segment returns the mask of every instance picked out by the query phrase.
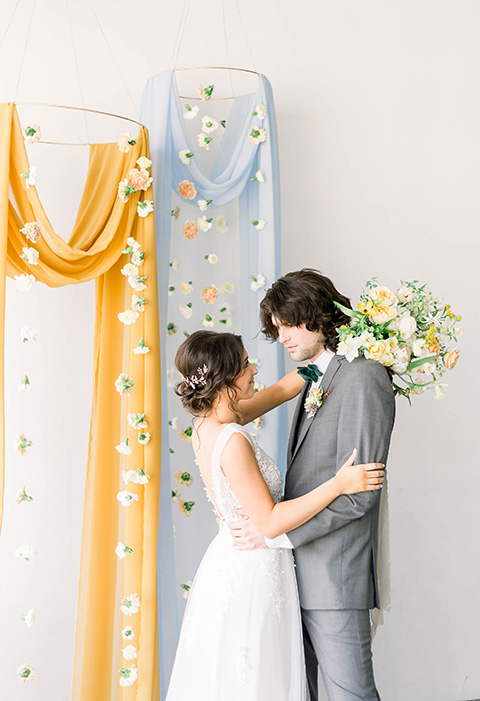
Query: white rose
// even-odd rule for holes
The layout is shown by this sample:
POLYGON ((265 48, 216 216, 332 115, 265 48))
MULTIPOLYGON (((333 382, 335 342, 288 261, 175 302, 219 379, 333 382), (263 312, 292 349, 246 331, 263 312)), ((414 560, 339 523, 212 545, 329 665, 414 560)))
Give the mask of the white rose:
POLYGON ((257 105, 254 111, 254 115, 258 117, 261 121, 264 119, 267 113, 265 106, 261 104, 257 105))
POLYGON ((139 272, 137 266, 130 263, 128 263, 121 269, 121 273, 128 278, 134 276, 134 277, 138 277, 139 272))
POLYGON ((404 303, 409 301, 413 298, 415 293, 413 289, 410 287, 406 286, 401 288, 397 291, 397 298, 400 303, 404 303))
POLYGON ((19 275, 14 275, 15 280, 15 284, 18 290, 22 292, 29 291, 32 287, 32 286, 35 281, 35 276, 26 274, 19 275))
POLYGON ((197 221, 199 228, 203 231, 207 231, 211 229, 212 227, 212 222, 207 220, 207 219, 206 215, 203 216, 197 219, 197 221))
POLYGON ((126 325, 134 324, 136 320, 139 316, 139 312, 132 310, 126 310, 126 311, 117 315, 119 320, 126 325))
POLYGON ((399 348, 394 355, 394 361, 391 367, 394 372, 398 374, 402 374, 405 373, 409 363, 409 356, 407 348, 399 348))
POLYGON ((417 323, 414 317, 408 314, 401 317, 398 325, 398 329, 403 340, 409 339, 415 332, 417 328, 417 323))
POLYGON ((198 200, 197 203, 198 206, 201 211, 206 211, 208 205, 206 200, 198 200))
POLYGON ((216 219, 215 223, 218 230, 222 233, 227 233, 229 229, 228 226, 227 222, 224 216, 218 216, 216 219))
POLYGON ((138 495, 127 490, 121 490, 117 495, 117 499, 121 504, 123 506, 130 506, 134 501, 138 501, 138 495))
POLYGON ((134 645, 128 645, 122 650, 124 658, 127 660, 132 660, 136 658, 137 658, 137 651, 134 645))

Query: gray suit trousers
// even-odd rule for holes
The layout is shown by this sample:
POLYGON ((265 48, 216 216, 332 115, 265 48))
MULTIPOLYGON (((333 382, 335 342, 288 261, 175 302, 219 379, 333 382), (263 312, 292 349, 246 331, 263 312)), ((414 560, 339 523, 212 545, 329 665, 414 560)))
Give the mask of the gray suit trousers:
POLYGON ((318 701, 317 675, 319 666, 323 678, 329 701, 378 701, 380 698, 375 685, 373 670, 370 637, 370 618, 368 610, 355 609, 345 610, 310 610, 302 609, 302 614, 308 683, 311 701, 318 701))

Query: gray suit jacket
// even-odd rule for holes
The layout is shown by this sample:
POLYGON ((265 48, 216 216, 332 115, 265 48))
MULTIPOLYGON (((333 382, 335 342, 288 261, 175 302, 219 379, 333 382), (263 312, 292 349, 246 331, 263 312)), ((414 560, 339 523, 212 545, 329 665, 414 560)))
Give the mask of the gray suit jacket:
MULTIPOLYGON (((381 364, 359 357, 350 363, 342 356, 336 355, 330 362, 322 379, 322 388, 326 391, 332 386, 331 393, 312 419, 307 419, 303 408, 306 392, 306 386, 299 398, 291 429, 285 489, 285 499, 291 499, 304 494, 332 477, 349 457, 355 447, 358 451, 356 463, 379 462, 386 464, 395 411, 394 392, 386 370, 381 364), (298 437, 294 446, 294 437, 298 427, 298 437)), ((296 567, 301 607, 308 609, 364 609, 378 607, 379 603, 376 569, 378 523, 380 490, 350 495, 342 495, 308 522, 288 533, 295 550, 296 567)))

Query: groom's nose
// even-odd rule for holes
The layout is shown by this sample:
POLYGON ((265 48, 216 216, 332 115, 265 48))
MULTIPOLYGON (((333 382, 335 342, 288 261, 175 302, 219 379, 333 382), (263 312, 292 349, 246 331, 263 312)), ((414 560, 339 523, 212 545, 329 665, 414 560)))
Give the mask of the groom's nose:
POLYGON ((288 327, 280 326, 276 328, 278 328, 278 336, 279 342, 283 344, 288 340, 289 340, 288 327))

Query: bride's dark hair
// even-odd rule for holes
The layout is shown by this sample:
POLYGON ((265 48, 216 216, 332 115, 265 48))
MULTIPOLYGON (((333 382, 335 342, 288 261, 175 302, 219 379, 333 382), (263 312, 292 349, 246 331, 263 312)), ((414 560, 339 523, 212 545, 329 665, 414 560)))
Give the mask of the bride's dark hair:
POLYGON ((190 335, 178 348, 175 358, 175 366, 184 379, 175 386, 175 392, 181 399, 183 407, 195 417, 201 415, 212 408, 214 402, 221 390, 226 390, 230 401, 230 407, 234 412, 238 420, 241 418, 235 403, 236 393, 235 381, 241 373, 244 367, 244 348, 241 336, 231 333, 218 333, 213 331, 201 330, 190 335))

